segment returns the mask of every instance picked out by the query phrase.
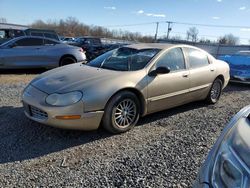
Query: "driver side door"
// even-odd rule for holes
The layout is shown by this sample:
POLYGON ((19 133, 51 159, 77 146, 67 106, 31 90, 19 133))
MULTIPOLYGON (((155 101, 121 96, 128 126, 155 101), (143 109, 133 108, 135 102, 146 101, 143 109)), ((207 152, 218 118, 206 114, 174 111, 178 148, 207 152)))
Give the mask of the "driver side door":
POLYGON ((172 48, 160 56, 156 62, 152 67, 149 72, 156 69, 158 67, 164 67, 168 68, 171 72, 164 74, 159 74, 156 76, 148 76, 148 113, 151 113, 183 104, 190 100, 189 93, 190 82, 189 77, 189 71, 187 68, 183 52, 181 48, 172 48))

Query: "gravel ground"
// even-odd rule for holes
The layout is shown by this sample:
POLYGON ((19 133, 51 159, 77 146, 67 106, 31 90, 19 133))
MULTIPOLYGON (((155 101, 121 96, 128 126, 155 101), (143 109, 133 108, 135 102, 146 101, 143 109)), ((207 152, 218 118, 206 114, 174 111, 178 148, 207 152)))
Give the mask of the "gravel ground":
POLYGON ((225 125, 240 109, 250 103, 250 86, 238 85, 229 85, 225 90, 219 102, 215 105, 207 105, 202 102, 197 102, 147 116, 141 119, 138 126, 125 134, 117 135, 112 135, 101 129, 93 132, 67 131, 44 126, 31 121, 24 117, 23 110, 20 101, 21 92, 25 85, 36 75, 2 75, 0 79, 0 187, 45 187, 49 186, 62 187, 191 187, 196 175, 208 152, 225 125))

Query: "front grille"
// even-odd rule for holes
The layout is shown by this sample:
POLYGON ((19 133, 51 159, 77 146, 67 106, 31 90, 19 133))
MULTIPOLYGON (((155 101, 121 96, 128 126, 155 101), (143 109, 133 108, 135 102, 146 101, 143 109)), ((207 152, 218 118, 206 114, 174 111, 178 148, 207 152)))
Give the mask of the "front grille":
POLYGON ((29 105, 30 116, 31 116, 38 119, 44 120, 48 118, 48 114, 45 112, 41 110, 40 109, 33 106, 29 105))

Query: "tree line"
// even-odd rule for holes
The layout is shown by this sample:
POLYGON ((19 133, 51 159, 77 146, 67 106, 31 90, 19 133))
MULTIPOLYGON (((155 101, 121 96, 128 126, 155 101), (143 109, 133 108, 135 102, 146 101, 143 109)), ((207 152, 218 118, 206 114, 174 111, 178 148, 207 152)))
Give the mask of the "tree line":
MULTIPOLYGON (((55 20, 50 20, 46 21, 40 20, 34 21, 29 27, 40 29, 46 29, 55 30, 59 35, 64 36, 73 37, 86 36, 86 35, 90 36, 94 36, 106 38, 110 38, 130 41, 145 42, 154 42, 154 37, 149 35, 145 36, 138 32, 133 32, 119 29, 115 29, 111 30, 107 28, 101 26, 89 25, 79 22, 75 17, 69 17, 65 19, 55 20)), ((227 34, 218 38, 218 39, 213 41, 209 39, 205 38, 199 38, 199 30, 195 27, 190 27, 186 32, 186 38, 184 38, 179 35, 172 36, 166 39, 174 40, 178 40, 195 42, 206 43, 216 43, 230 45, 236 45, 240 43, 239 37, 237 37, 232 34, 227 34)), ((0 18, 0 23, 6 23, 8 19, 4 18, 0 18)), ((249 42, 250 44, 250 39, 249 42)))
POLYGON ((58 21, 54 20, 48 20, 47 22, 41 21, 43 20, 38 20, 34 22, 30 25, 32 28, 43 29, 48 29, 55 30, 59 35, 64 36, 73 37, 86 36, 86 35, 90 36, 94 36, 106 38, 110 38, 124 40, 132 41, 145 42, 153 42, 154 38, 151 36, 143 36, 141 33, 137 32, 133 32, 121 30, 110 30, 104 27, 92 25, 87 25, 83 23, 80 23, 76 18, 72 17, 68 17, 67 19, 61 19, 58 21))

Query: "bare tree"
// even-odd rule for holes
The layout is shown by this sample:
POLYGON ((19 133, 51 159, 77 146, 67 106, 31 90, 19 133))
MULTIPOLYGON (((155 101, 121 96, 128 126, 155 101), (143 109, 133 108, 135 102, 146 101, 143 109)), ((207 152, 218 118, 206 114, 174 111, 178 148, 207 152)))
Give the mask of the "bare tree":
POLYGON ((7 23, 7 19, 3 17, 0 17, 0 23, 7 23))
POLYGON ((72 17, 68 17, 68 18, 64 20, 62 19, 58 21, 59 20, 49 20, 45 22, 41 20, 38 20, 31 24, 32 29, 33 28, 44 29, 49 29, 54 30, 60 35, 74 37, 84 36, 88 35, 102 37, 120 39, 125 40, 129 40, 143 42, 152 42, 154 37, 150 36, 142 36, 140 33, 120 30, 109 30, 108 28, 92 25, 85 25, 84 23, 80 23, 76 18, 72 17))
POLYGON ((179 35, 175 35, 171 37, 171 40, 182 40, 182 37, 179 35))
POLYGON ((188 42, 190 40, 193 42, 197 42, 198 38, 198 34, 199 32, 197 28, 196 27, 192 27, 188 29, 186 34, 188 42))
POLYGON ((223 36, 218 39, 218 41, 220 44, 235 45, 239 43, 239 38, 235 36, 232 34, 227 34, 223 36))
POLYGON ((199 40, 199 43, 209 44, 213 42, 209 39, 203 38, 202 38, 199 40))

